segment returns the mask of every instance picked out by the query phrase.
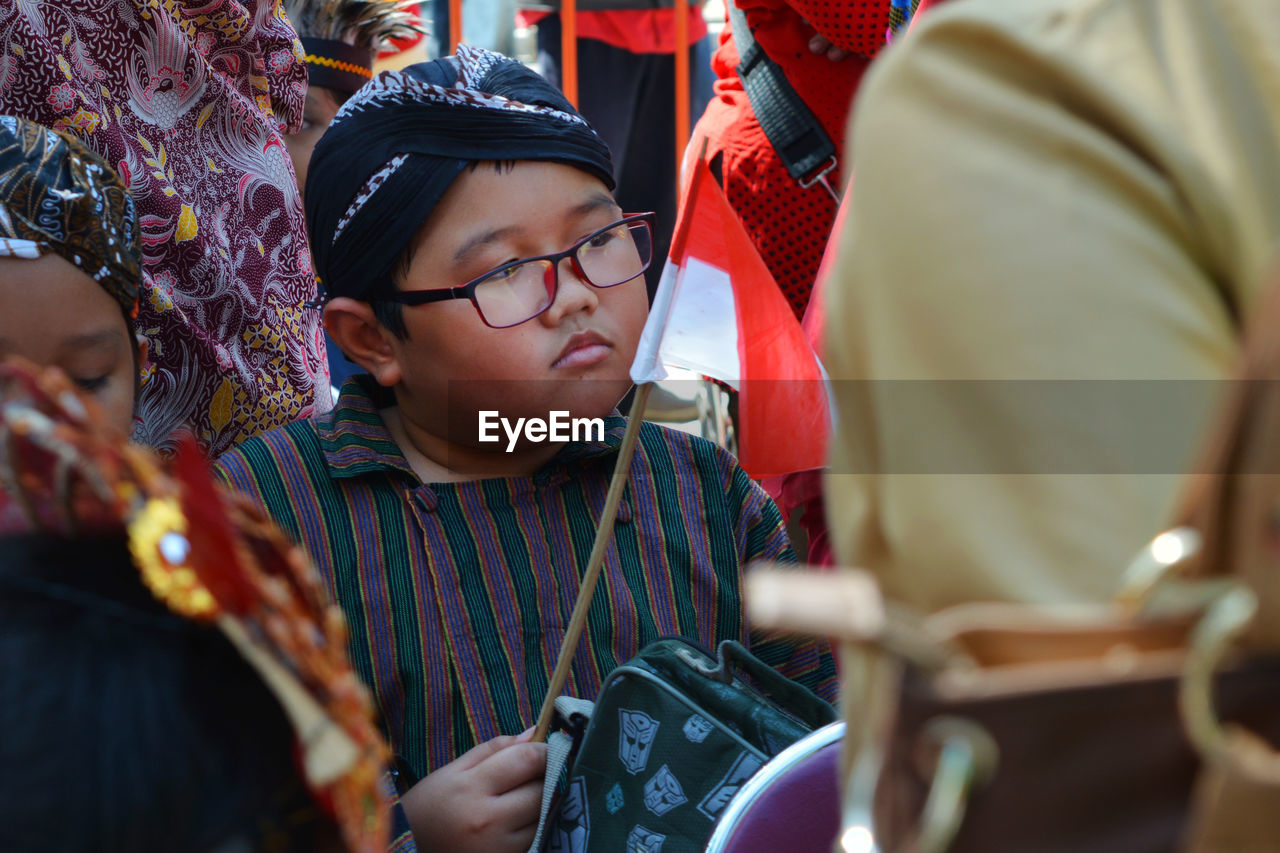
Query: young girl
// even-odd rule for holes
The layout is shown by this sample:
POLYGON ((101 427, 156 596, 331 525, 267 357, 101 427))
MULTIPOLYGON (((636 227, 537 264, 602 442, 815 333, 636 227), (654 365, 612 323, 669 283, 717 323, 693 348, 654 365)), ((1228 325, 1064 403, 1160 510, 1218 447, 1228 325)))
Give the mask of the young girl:
POLYGON ((392 812, 380 788, 387 750, 373 728, 370 703, 345 656, 345 627, 339 612, 323 595, 310 565, 266 520, 215 488, 192 442, 171 468, 103 422, 99 408, 59 372, 11 359, 0 365, 0 727, 0 847, 8 853, 64 853, 249 853, 383 853, 392 812))
POLYGON ((101 404, 110 424, 127 435, 132 430, 140 370, 147 357, 147 341, 132 334, 132 320, 137 314, 141 278, 139 228, 133 200, 114 170, 76 139, 13 116, 0 116, 0 356, 18 355, 38 364, 58 367, 101 404))

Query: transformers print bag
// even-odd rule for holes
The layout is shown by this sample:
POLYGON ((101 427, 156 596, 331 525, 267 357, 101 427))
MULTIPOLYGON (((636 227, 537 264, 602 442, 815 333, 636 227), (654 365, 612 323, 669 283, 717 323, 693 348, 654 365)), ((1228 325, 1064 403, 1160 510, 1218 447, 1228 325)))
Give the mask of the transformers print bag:
POLYGON ((654 642, 608 676, 588 720, 582 713, 556 719, 556 725, 573 736, 575 745, 560 779, 558 804, 546 828, 544 851, 551 853, 701 853, 723 811, 742 785, 771 758, 806 734, 837 719, 832 706, 755 658, 738 642, 724 641, 717 656, 684 639, 668 638, 654 642))

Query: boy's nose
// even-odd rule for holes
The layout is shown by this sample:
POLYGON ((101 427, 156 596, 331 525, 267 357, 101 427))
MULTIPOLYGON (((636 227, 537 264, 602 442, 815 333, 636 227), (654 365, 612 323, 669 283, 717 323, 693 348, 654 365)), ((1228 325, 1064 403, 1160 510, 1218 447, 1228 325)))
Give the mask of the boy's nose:
POLYGON ((558 285, 556 295, 550 308, 540 316, 544 323, 552 327, 556 326, 565 318, 580 311, 593 312, 600 302, 595 288, 579 276, 571 259, 565 257, 557 267, 558 285))

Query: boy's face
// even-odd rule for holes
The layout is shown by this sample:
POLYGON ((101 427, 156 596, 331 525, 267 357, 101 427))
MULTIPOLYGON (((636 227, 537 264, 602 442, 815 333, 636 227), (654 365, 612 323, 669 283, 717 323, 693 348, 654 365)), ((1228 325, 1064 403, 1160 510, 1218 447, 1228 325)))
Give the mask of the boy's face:
POLYGON ((317 143, 332 121, 341 105, 331 89, 309 85, 306 95, 302 128, 298 133, 285 136, 284 142, 292 160, 299 192, 304 192, 310 159, 317 143))
POLYGON ((102 405, 113 426, 128 435, 132 432, 136 376, 134 340, 117 301, 95 280, 60 255, 47 254, 37 259, 0 258, 0 357, 16 355, 40 365, 58 367, 102 405))
MULTIPOLYGON (((598 417, 607 414, 630 387, 629 369, 649 310, 643 275, 613 287, 597 288, 579 278, 567 258, 559 264, 559 290, 547 311, 521 324, 503 329, 486 326, 470 300, 453 300, 403 308, 408 339, 391 341, 400 378, 397 397, 404 413, 435 434, 461 444, 476 443, 478 410, 497 410, 501 417, 546 417, 553 410, 571 411, 573 417, 598 417)), ((450 188, 420 233, 409 270, 398 286, 402 291, 459 286, 509 261, 563 251, 593 232, 620 219, 623 213, 600 180, 581 170, 562 164, 522 161, 500 171, 491 162, 464 171, 450 188)))

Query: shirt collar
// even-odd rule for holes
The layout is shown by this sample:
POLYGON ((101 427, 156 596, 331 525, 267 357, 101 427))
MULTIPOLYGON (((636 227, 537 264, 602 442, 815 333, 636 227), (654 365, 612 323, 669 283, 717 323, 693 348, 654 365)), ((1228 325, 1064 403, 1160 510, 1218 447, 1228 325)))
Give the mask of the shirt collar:
MULTIPOLYGON (((394 393, 366 374, 349 377, 341 388, 337 402, 332 410, 316 419, 315 424, 321 448, 332 476, 336 479, 350 478, 376 472, 397 471, 417 480, 412 468, 382 421, 379 410, 394 404, 394 393)), ((537 474, 542 475, 552 469, 578 467, 617 453, 628 421, 615 409, 604 420, 603 440, 570 442, 537 474)))
POLYGON ((585 442, 572 442, 563 447, 548 465, 552 466, 557 464, 566 465, 582 462, 615 453, 619 448, 628 421, 615 409, 604 419, 604 435, 602 440, 585 442))
POLYGON ((331 474, 337 480, 377 472, 398 471, 416 479, 416 475, 386 427, 378 410, 394 403, 394 394, 378 384, 370 375, 357 375, 347 379, 342 386, 334 409, 316 419, 315 426, 323 453, 331 474))

